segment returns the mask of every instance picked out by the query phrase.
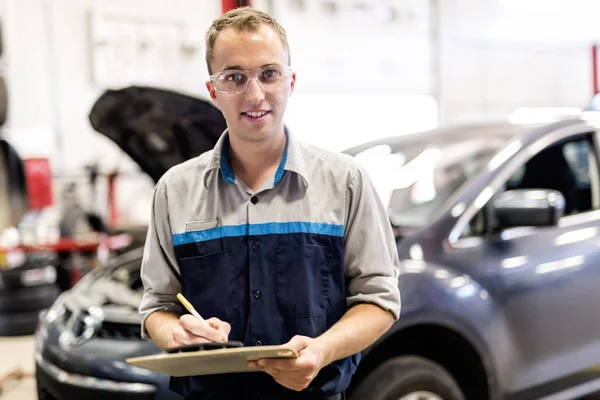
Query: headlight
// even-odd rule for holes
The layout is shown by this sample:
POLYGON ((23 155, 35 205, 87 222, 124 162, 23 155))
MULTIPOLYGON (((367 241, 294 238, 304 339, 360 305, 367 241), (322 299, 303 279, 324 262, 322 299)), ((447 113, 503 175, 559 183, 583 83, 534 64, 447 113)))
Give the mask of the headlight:
POLYGON ((65 314, 66 310, 64 305, 65 299, 65 294, 63 294, 58 297, 50 308, 45 315, 45 322, 50 323, 54 322, 57 318, 61 317, 65 314))
POLYGON ((55 282, 57 277, 57 273, 54 266, 49 265, 45 267, 41 268, 30 269, 22 272, 20 277, 23 285, 30 287, 34 286, 38 286, 46 284, 50 284, 55 282))

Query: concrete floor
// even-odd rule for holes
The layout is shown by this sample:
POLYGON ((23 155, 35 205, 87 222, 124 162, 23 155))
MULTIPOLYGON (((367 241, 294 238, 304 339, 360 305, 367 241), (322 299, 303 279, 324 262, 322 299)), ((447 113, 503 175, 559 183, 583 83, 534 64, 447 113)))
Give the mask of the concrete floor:
POLYGON ((37 396, 35 380, 33 376, 34 372, 34 343, 33 336, 25 336, 21 337, 4 337, 0 338, 0 380, 16 368, 21 368, 25 374, 24 378, 18 381, 12 380, 7 383, 0 394, 0 400, 36 400, 37 396))

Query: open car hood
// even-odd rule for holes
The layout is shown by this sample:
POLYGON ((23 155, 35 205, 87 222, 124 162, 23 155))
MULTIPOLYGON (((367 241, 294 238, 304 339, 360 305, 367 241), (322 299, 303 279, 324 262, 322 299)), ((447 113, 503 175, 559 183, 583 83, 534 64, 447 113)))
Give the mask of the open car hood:
POLYGON ((227 127, 220 110, 209 101, 162 89, 132 86, 118 90, 108 90, 103 93, 93 106, 89 116, 92 127, 115 142, 156 182, 171 167, 196 156, 213 148, 220 136, 227 127))

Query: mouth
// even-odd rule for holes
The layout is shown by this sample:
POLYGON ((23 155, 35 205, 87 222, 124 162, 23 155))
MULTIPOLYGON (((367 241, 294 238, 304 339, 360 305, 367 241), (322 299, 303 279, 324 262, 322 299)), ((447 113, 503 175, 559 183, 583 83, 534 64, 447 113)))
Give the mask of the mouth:
POLYGON ((268 111, 254 111, 242 112, 241 114, 243 118, 252 121, 258 121, 262 120, 268 115, 272 112, 270 110, 268 111))

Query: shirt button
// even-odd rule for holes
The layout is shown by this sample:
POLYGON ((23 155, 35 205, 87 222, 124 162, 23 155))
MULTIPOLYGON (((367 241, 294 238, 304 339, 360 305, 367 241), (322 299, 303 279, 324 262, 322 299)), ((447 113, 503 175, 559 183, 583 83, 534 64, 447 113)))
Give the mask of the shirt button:
POLYGON ((258 250, 260 246, 260 245, 258 242, 254 242, 252 245, 252 247, 254 250, 258 250))
POLYGON ((256 290, 255 292, 254 290, 253 296, 255 299, 259 299, 261 296, 261 292, 260 290, 256 290))
POLYGON ((252 196, 250 200, 253 203, 251 204, 255 204, 258 203, 259 199, 255 196, 252 196))
POLYGON ((261 346, 264 344, 259 340, 258 339, 255 343, 256 346, 261 346))

